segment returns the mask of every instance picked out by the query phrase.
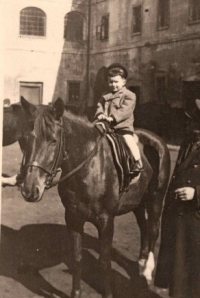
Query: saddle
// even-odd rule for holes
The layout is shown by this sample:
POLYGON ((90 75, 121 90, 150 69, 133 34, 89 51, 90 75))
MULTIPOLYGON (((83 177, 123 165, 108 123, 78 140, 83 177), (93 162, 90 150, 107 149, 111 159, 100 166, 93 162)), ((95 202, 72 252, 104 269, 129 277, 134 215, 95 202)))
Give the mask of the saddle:
POLYGON ((110 128, 109 124, 105 122, 96 122, 95 125, 99 132, 103 135, 105 135, 111 148, 114 163, 117 171, 119 182, 120 189, 120 193, 125 191, 128 192, 131 181, 133 178, 130 174, 131 170, 134 166, 135 162, 130 151, 130 150, 123 137, 115 132, 112 128, 110 128))

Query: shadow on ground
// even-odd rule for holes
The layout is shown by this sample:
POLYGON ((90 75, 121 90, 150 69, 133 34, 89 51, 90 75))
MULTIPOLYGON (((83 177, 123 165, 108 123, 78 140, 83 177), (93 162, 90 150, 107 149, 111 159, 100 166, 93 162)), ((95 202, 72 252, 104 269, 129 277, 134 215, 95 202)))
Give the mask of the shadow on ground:
MULTIPOLYGON (((0 271, 0 275, 14 279, 32 292, 43 297, 48 298, 53 297, 68 298, 70 297, 56 288, 44 279, 44 277, 40 274, 40 270, 54 266, 62 263, 66 263, 66 270, 63 271, 64 278, 68 278, 66 272, 69 274, 71 266, 70 261, 70 250, 66 226, 55 224, 35 224, 22 227, 19 231, 3 225, 1 229, 1 251, 0 260, 1 264, 0 271)), ((161 296, 149 290, 146 281, 139 276, 138 267, 137 263, 129 260, 117 250, 113 249, 112 257, 115 262, 126 271, 130 279, 114 269, 112 273, 114 298, 157 298, 161 296)), ((95 237, 85 234, 83 256, 83 266, 82 279, 94 289, 98 293, 102 293, 100 271, 98 267, 98 261, 88 249, 99 252, 98 241, 95 237)))

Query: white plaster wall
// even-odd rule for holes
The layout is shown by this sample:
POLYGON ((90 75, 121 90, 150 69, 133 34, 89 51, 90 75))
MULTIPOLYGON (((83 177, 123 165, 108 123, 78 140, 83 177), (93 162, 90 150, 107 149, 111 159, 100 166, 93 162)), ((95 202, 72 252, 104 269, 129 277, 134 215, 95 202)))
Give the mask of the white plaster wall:
POLYGON ((43 103, 48 103, 52 100, 61 58, 61 54, 63 50, 64 41, 63 37, 64 25, 64 16, 71 10, 72 0, 35 0, 34 2, 30 0, 22 0, 18 1, 14 0, 3 0, 3 14, 4 18, 3 22, 4 34, 3 48, 2 52, 3 60, 3 74, 4 79, 3 86, 3 98, 9 98, 13 102, 19 102, 19 81, 35 82, 43 82, 43 103), (46 13, 46 37, 36 37, 20 36, 19 31, 19 26, 20 12, 24 7, 32 6, 40 8, 46 13))

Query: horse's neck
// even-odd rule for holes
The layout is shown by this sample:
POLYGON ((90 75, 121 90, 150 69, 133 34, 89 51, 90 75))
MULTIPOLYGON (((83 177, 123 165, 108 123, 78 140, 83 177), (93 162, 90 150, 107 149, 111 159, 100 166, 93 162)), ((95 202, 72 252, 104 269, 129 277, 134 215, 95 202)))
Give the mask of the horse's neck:
POLYGON ((66 150, 72 163, 76 164, 81 162, 88 157, 95 147, 98 141, 98 136, 99 136, 98 132, 95 127, 88 126, 81 123, 75 122, 71 120, 71 121, 67 123, 65 121, 66 131, 65 137, 66 141, 66 150))

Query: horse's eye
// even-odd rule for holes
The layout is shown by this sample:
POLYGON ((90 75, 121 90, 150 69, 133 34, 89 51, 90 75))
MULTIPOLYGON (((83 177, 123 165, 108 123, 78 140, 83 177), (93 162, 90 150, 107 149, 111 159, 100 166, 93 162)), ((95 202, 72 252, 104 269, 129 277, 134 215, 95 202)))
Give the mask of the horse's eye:
POLYGON ((55 139, 53 139, 52 142, 54 144, 56 144, 57 140, 55 139))

